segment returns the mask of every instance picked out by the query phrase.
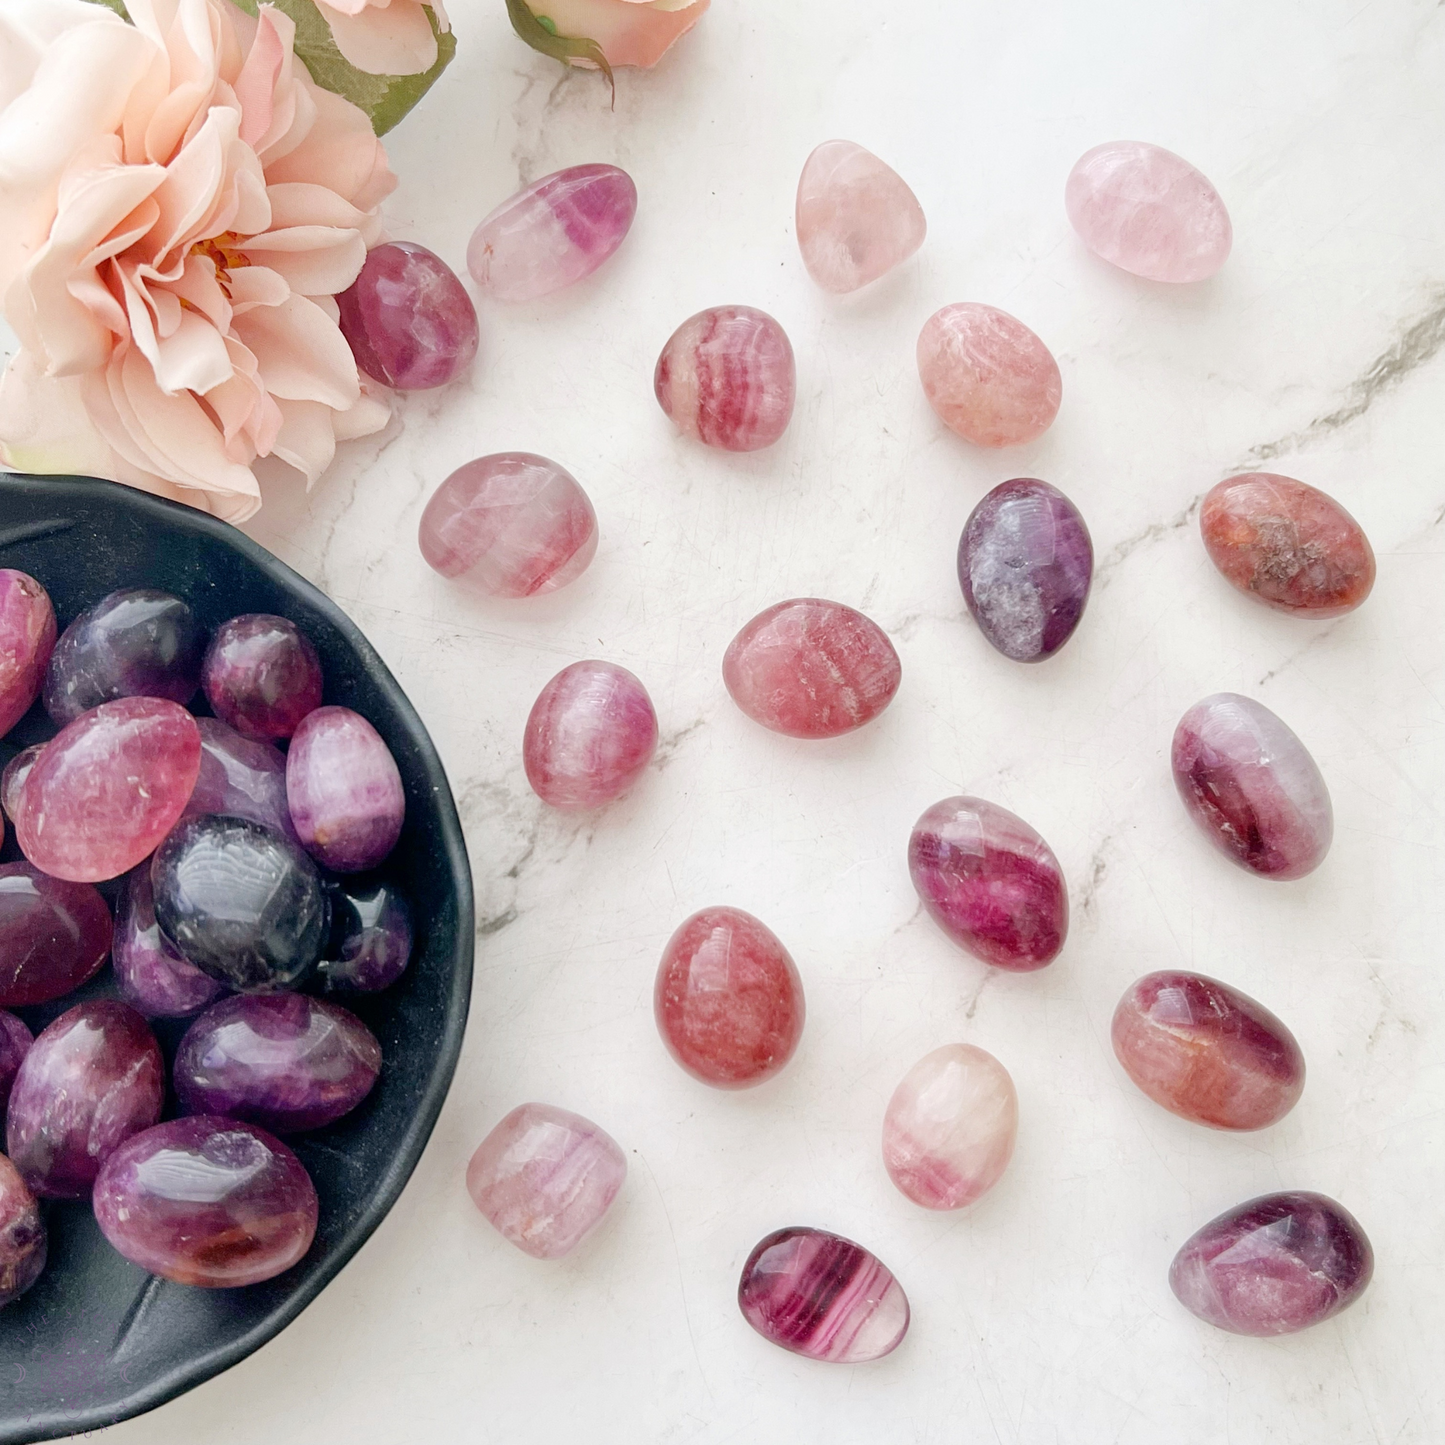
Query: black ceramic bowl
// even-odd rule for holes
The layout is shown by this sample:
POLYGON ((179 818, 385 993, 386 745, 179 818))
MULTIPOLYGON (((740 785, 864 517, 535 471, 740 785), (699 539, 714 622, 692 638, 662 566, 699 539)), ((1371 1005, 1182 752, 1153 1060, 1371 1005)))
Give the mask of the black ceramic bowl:
MULTIPOLYGON (((49 1439, 107 1425, 147 1410, 231 1366, 279 1332, 321 1291, 382 1220, 414 1169, 441 1107, 459 1056, 470 994, 474 930, 470 872, 460 825, 442 765, 419 718, 389 671, 352 622, 326 597, 241 532, 204 514, 112 483, 87 479, 0 476, 0 565, 31 573, 49 589, 62 628, 78 612, 117 587, 149 584, 186 598, 209 629, 240 612, 269 612, 292 618, 317 646, 326 673, 325 702, 349 706, 373 722, 396 758, 408 801, 404 832, 386 868, 412 899, 419 932, 412 964, 397 985, 382 993, 345 999, 378 1035, 385 1060, 378 1084, 360 1107, 333 1125, 290 1141, 316 1183, 321 1211, 315 1242, 301 1263, 270 1281, 240 1289, 210 1290, 164 1282, 124 1260, 101 1237, 87 1202, 48 1205, 49 1263, 35 1287, 0 1313, 0 1445, 49 1439)), ((46 1006, 17 1010, 35 1031, 77 1000, 115 992, 108 967, 84 989, 46 1006)), ((54 732, 38 706, 0 743, 0 766, 22 747, 54 732)), ((156 1031, 169 1057, 186 1021, 157 1021, 156 1031)), ((2 856, 18 857, 11 834, 2 856)))

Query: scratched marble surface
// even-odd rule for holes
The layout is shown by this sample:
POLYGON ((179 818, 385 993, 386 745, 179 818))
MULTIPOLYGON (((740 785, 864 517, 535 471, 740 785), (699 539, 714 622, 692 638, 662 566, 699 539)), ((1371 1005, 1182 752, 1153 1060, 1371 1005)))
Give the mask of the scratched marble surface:
POLYGON ((386 437, 351 449, 309 498, 278 481, 251 532, 337 598, 366 629, 427 720, 453 777, 476 870, 480 932, 473 1015, 455 1086, 416 1176, 374 1239, 291 1328, 237 1368, 145 1418, 101 1434, 112 1445, 471 1442, 996 1441, 1006 1445, 1438 1442, 1445 1431, 1445 1239, 1440 1204, 1445 1135, 1445 851, 1445 109, 1445 12, 1432 0, 1223 0, 1197 7, 1031 0, 1008 6, 718 3, 656 73, 621 73, 615 110, 598 76, 566 73, 512 40, 500 0, 454 0, 461 56, 429 101, 388 140, 401 181, 390 225, 460 265, 471 227, 521 182, 582 160, 624 165, 642 192, 635 232, 605 271, 558 298, 482 309, 480 360, 465 382, 406 400, 386 437), (1223 1138, 1165 1114, 1131 1088, 1108 1051, 1107 1020, 1127 983, 1155 967, 1196 967, 1243 987, 1290 1023, 1310 1062, 1301 1105, 1264 1134, 1223 1138), (1164 1276, 1181 1240, 1227 1205, 1280 1186, 1332 1193, 1363 1221, 1378 1251, 1376 1283, 1342 1318, 1295 1338, 1256 1342, 1213 1332, 1175 1304, 1164 1276), (1226 688, 1258 697, 1297 729, 1326 773, 1338 817, 1333 853, 1309 880, 1270 886, 1231 868, 1194 835, 1168 779, 1167 741, 1182 710, 1226 688), (651 1022, 651 981, 663 942, 683 916, 711 902, 747 907, 780 933, 804 974, 810 1017, 797 1058, 775 1082, 742 1096, 710 1093, 669 1061, 651 1022), (1051 841, 1071 882, 1074 930, 1059 963, 1038 975, 994 974, 954 950, 919 910, 904 865, 909 825, 929 803, 963 790, 1018 811, 1051 841), (602 550, 581 583, 541 601, 487 604, 428 572, 414 542, 420 509, 447 472, 473 456, 517 447, 554 456, 587 486, 601 517, 602 550), (722 691, 719 658, 737 626, 773 600, 813 593, 865 608, 892 636, 905 665, 901 695, 876 726, 831 744, 790 743, 747 722, 722 691), (1220 477, 1266 464, 1327 489, 1362 521, 1380 557, 1376 594, 1357 615, 1314 626, 1252 606, 1213 573, 1197 536, 1197 500, 1220 477), (1056 660, 1025 669, 992 652, 966 616, 952 567, 958 531, 985 489, 1015 474, 1047 478, 1083 509, 1101 565, 1085 622, 1056 660), (1066 226, 1061 187, 1079 153, 1120 136, 1175 148, 1214 179, 1234 215, 1236 251, 1216 280, 1183 290, 1142 283, 1092 260, 1066 226), (785 1356, 751 1334, 733 1302, 739 1266, 758 1237, 781 1224, 816 1224, 859 1239, 894 1270, 913 1302, 912 1335, 888 1361, 848 1371, 785 1356), (583 1112, 620 1140, 632 1172, 608 1223, 572 1260, 545 1265, 514 1252, 474 1211, 461 1182, 469 1152, 504 1112, 531 1098, 583 1112), (891 1188, 878 1149, 887 1096, 918 1056, 953 1039, 987 1047, 1013 1072, 1022 1109, 1018 1154, 1000 1186, 969 1212, 932 1217, 891 1188), (751 457, 716 454, 675 436, 650 395, 655 353, 684 316, 722 301, 761 305, 785 324, 799 357, 799 406, 782 443, 751 457), (650 686, 665 737, 655 766, 629 800, 580 822, 549 814, 525 786, 519 740, 532 697, 563 664, 591 655, 625 664, 650 686), (972 450, 933 418, 915 377, 913 339, 932 310, 957 299, 999 304, 1045 337, 1064 371, 1063 411, 1042 441, 1007 453, 972 450), (836 134, 862 142, 899 168, 921 198, 931 230, 920 255, 871 291, 839 301, 810 286, 792 238, 792 189, 811 146, 836 134))

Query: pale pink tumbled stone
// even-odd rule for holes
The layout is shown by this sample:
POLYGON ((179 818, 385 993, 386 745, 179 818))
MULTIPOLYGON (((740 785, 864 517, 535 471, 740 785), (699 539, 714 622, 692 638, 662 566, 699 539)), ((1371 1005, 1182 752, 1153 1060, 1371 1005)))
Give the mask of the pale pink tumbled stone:
POLYGON ((569 1253, 601 1222, 625 1180, 628 1165, 621 1149, 607 1133, 585 1118, 554 1106, 529 1102, 513 1110, 486 1137, 470 1159, 465 1184, 477 1208, 500 1233, 523 1252, 540 1259, 556 1259, 569 1253))
POLYGON ((578 578, 595 556, 598 543, 597 517, 585 490, 563 467, 543 457, 523 451, 485 456, 463 465, 446 478, 425 508, 419 525, 419 544, 425 561, 442 576, 464 581, 493 596, 518 598, 551 592, 578 578))
POLYGON ((925 323, 917 343, 919 377, 931 406, 949 428, 979 446, 1004 447, 1032 441, 1048 429, 1058 412, 1063 387, 1057 362, 1041 339, 1015 317, 990 306, 969 302, 944 306, 925 323))
POLYGON ((852 292, 884 275, 918 251, 926 235, 926 218, 913 192, 894 170, 861 146, 847 140, 831 140, 818 146, 803 165, 796 201, 796 232, 804 264, 813 280, 826 291, 839 294, 852 292))
POLYGON ((883 1155, 889 1176, 904 1195, 925 1208, 950 1211, 974 1202, 998 1181, 1014 1152, 1018 1120, 1017 1095, 1009 1073, 993 1055, 970 1044, 951 1044, 935 1050, 918 1061, 899 1084, 888 1105, 883 1125, 883 1155))
POLYGON ((1203 280, 1215 274, 1229 257, 1233 228, 1224 202, 1208 179, 1186 160, 1161 147, 1136 140, 1103 144, 1085 153, 1072 169, 1065 187, 1065 205, 1071 224, 1092 252, 1129 273, 1157 281, 1183 283, 1203 280))

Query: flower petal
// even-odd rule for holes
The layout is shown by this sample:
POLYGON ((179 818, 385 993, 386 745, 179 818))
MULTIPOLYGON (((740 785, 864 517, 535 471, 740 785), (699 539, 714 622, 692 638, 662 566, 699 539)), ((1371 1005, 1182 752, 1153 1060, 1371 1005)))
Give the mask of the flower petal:
POLYGON ((366 248, 359 231, 325 226, 299 226, 270 232, 250 239, 242 249, 247 257, 281 275, 293 291, 305 295, 333 295, 348 288, 356 278, 365 262, 366 248))
POLYGON ((632 3, 628 0, 527 0, 536 15, 545 15, 555 24, 558 34, 596 40, 611 66, 653 66, 680 37, 698 22, 711 0, 699 0, 683 9, 665 10, 654 4, 632 3))
POLYGON ((278 399, 319 401, 343 410, 355 404, 359 391, 357 367, 349 346, 334 322, 319 307, 304 297, 293 294, 280 307, 258 307, 236 318, 233 328, 238 339, 255 355, 266 390, 278 399))
POLYGON ((422 5, 415 0, 396 0, 382 8, 372 4, 351 13, 343 8, 345 0, 329 3, 325 0, 316 0, 317 7, 331 28, 332 36, 343 57, 356 68, 371 74, 411 75, 429 70, 436 62, 438 55, 437 41, 422 5))

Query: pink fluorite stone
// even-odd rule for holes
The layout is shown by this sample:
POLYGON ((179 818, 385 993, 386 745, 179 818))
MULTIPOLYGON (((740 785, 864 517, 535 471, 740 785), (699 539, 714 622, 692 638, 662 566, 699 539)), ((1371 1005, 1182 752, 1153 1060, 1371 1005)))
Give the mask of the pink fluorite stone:
POLYGON ((217 717, 244 738, 263 740, 290 738, 305 715, 322 705, 323 671, 313 643, 287 618, 266 614, 247 614, 231 618, 216 630, 204 659, 201 680, 206 697, 217 717))
POLYGON ((515 1108, 490 1132, 472 1156, 466 1172, 466 1188, 480 1212, 513 1245, 537 1259, 556 1259, 569 1253, 600 1224, 626 1178, 627 1158, 613 1139, 588 1119, 554 1106, 532 1103, 515 1108))
POLYGON ((529 782, 542 801, 567 812, 596 808, 623 795, 635 782, 653 758, 658 738, 657 717, 642 681, 626 669, 604 661, 586 660, 566 667, 548 682, 533 705, 524 730, 523 761, 529 782))
POLYGON ((104 898, 92 885, 50 877, 26 861, 0 865, 0 1005, 7 1008, 38 1004, 64 996, 99 972, 112 946, 112 919, 104 898))
POLYGON ((35 1199, 11 1161, 0 1154, 0 1307, 7 1305, 29 1289, 44 1269, 47 1256, 47 1230, 35 1199))
MULTIPOLYGON (((43 750, 44 744, 35 744, 16 754, 5 766, 0 778, 0 803, 6 816, 13 821, 18 815, 23 786, 43 750)), ((3 836, 3 827, 0 827, 0 836, 3 836)))
POLYGON ((42 585, 26 573, 0 567, 0 736, 6 734, 28 710, 40 691, 57 635, 56 621, 50 598, 42 585))
POLYGON ((518 598, 551 592, 575 580, 588 567, 598 548, 598 520, 587 494, 570 473, 549 459, 523 451, 489 455, 465 464, 446 478, 425 508, 419 525, 419 543, 425 561, 442 576, 464 581, 495 597, 518 598))
POLYGON ((654 389, 660 406, 683 434, 724 450, 744 452, 768 447, 780 438, 792 415, 796 386, 793 350, 781 326, 768 314, 747 306, 722 306, 700 312, 683 323, 665 345, 655 368, 654 389))
POLYGON ((815 739, 842 735, 870 722, 888 706, 901 684, 901 661, 885 633, 865 615, 848 606, 823 599, 806 598, 777 603, 747 623, 729 645, 723 660, 723 679, 729 693, 743 712, 767 728, 796 738, 815 739))
POLYGON ((813 280, 827 292, 850 293, 882 276, 918 251, 926 235, 926 219, 916 197, 901 177, 874 154, 848 140, 829 140, 816 148, 805 163, 796 196, 796 231, 804 263, 813 280))
POLYGON ((883 1156, 889 1176, 904 1195, 925 1208, 950 1211, 972 1203, 997 1183, 1014 1152, 1018 1121, 1017 1094, 1009 1073, 993 1055, 970 1044, 951 1044, 933 1051, 914 1065, 895 1090, 886 1111, 883 1129, 883 1156))
POLYGON ((1062 392, 1061 374, 1052 354, 1039 337, 1017 319, 996 308, 977 303, 958 303, 943 307, 925 323, 917 342, 917 362, 923 389, 933 409, 949 428, 976 445, 998 448, 1035 441, 1051 425, 1059 409, 1062 392))
POLYGON ((1191 282, 1214 276, 1228 257, 1232 242, 1232 227, 1225 205, 1210 181, 1184 159, 1154 144, 1121 140, 1095 147, 1078 160, 1066 182, 1065 203, 1070 222, 1092 252, 1129 273, 1160 282, 1191 282))
POLYGON ((546 295, 581 280, 596 270, 618 249, 631 226, 637 209, 637 190, 629 175, 618 167, 602 164, 584 164, 549 174, 511 197, 483 219, 472 236, 467 253, 467 266, 479 287, 501 301, 525 301, 546 295))

